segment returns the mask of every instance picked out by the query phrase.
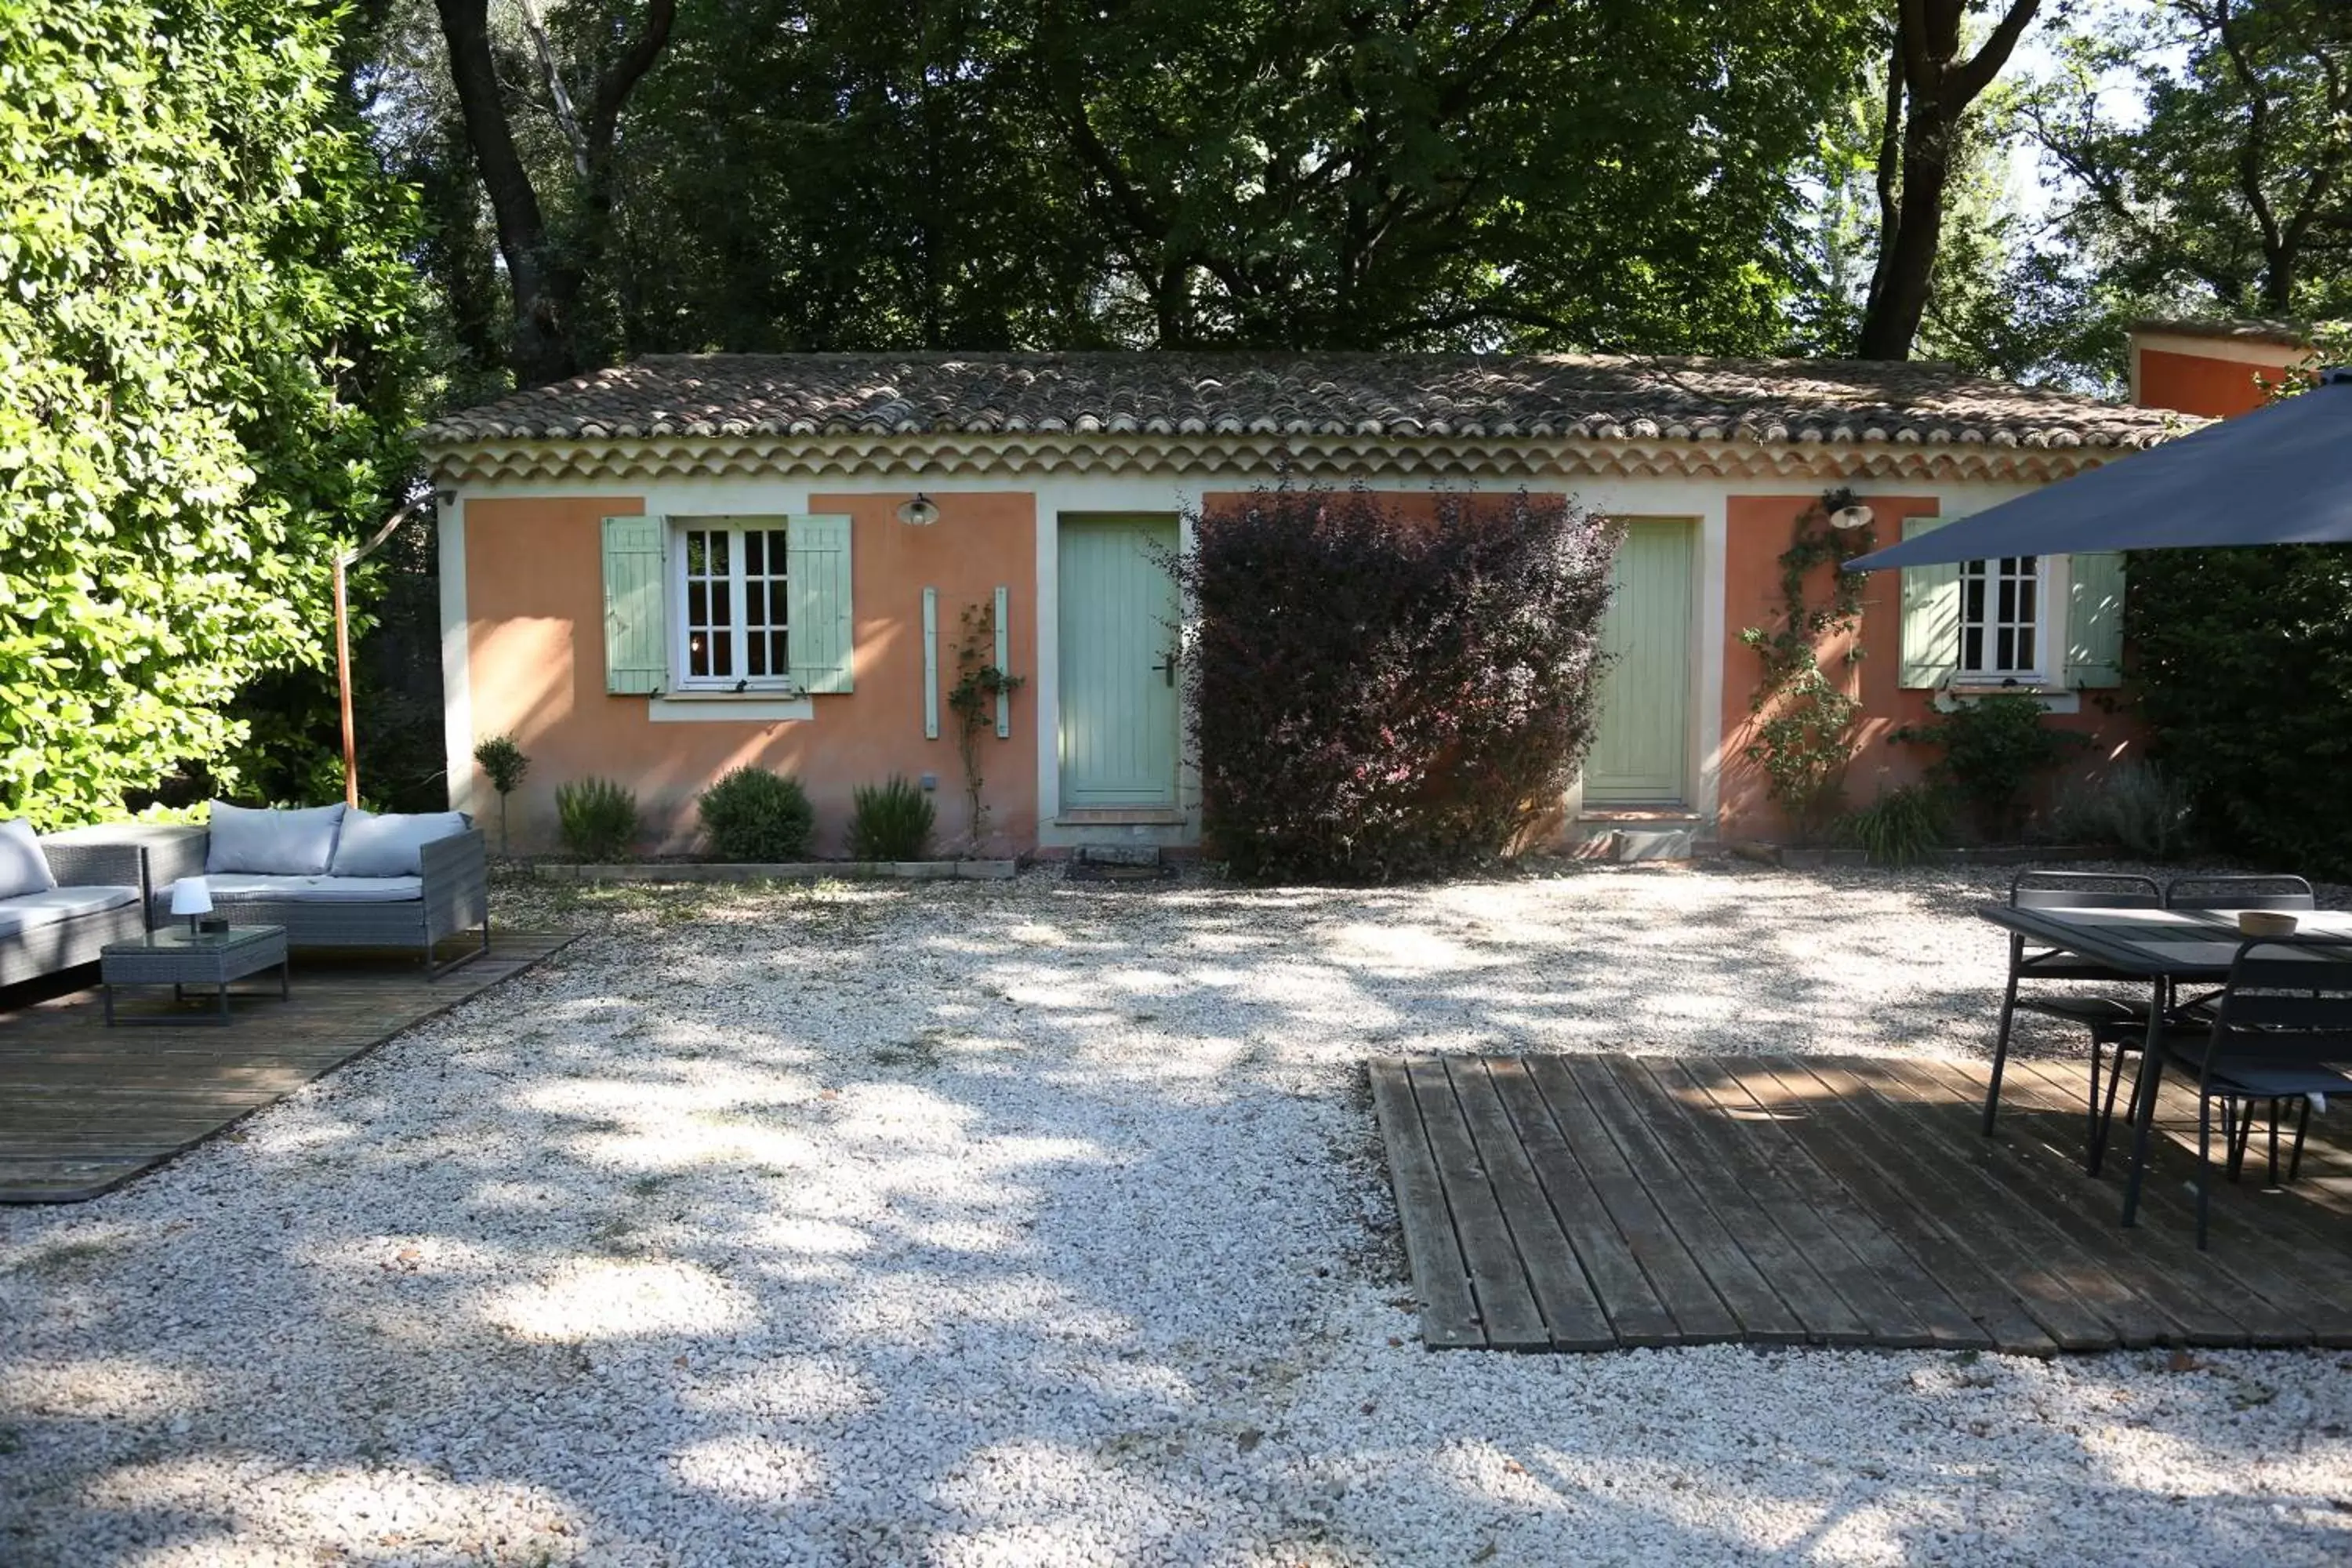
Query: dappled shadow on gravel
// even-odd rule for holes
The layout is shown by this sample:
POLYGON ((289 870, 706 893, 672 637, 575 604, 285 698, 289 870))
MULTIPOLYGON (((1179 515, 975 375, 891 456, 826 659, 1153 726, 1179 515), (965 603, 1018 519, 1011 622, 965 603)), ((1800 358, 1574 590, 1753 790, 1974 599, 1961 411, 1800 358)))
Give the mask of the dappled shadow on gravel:
POLYGON ((1531 1359, 1418 1350, 1360 1088, 1360 1060, 1390 1050, 1977 1051, 2002 946, 1967 910, 1971 881, 1642 868, 1367 892, 1092 889, 1034 875, 1010 886, 566 894, 565 908, 510 911, 593 929, 547 969, 404 1038, 140 1186, 69 1214, 0 1215, 0 1561, 14 1563, 1316 1563, 2061 1560, 2131 1551, 2141 1562, 2317 1561, 2343 1543, 2348 1380, 2335 1356, 2110 1357, 2066 1363, 1733 1350, 1531 1359))

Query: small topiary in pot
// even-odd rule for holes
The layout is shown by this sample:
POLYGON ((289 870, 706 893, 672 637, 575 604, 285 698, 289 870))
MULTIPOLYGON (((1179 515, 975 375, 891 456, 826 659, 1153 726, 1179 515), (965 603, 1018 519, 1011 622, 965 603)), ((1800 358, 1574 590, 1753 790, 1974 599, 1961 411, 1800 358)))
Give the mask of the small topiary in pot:
POLYGON ((868 861, 908 861, 925 858, 934 828, 936 813, 932 803, 919 788, 902 776, 895 774, 878 785, 857 785, 853 794, 854 812, 849 837, 850 852, 855 859, 868 861))
POLYGON ((766 863, 795 861, 805 858, 814 826, 814 811, 803 788, 795 779, 748 765, 723 775, 699 796, 699 818, 715 858, 720 861, 766 863))

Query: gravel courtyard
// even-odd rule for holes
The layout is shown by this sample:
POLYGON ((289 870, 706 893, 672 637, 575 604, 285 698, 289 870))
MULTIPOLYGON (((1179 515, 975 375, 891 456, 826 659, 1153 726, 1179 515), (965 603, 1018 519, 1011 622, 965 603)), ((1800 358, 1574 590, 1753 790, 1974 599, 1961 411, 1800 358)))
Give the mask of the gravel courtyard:
POLYGON ((588 931, 547 966, 423 1027, 121 1193, 68 1210, 0 1210, 0 1563, 14 1568, 110 1564, 1417 1563, 2341 1563, 2352 1557, 2352 1352, 2126 1354, 2043 1363, 1962 1354, 1707 1350, 1530 1357, 1421 1350, 1360 1065, 1366 1056, 1423 1049, 1981 1053, 2004 949, 1967 910, 1994 876, 1780 871, 1624 868, 1370 893, 1076 886, 1040 870, 1010 884, 502 894, 501 919, 588 931))

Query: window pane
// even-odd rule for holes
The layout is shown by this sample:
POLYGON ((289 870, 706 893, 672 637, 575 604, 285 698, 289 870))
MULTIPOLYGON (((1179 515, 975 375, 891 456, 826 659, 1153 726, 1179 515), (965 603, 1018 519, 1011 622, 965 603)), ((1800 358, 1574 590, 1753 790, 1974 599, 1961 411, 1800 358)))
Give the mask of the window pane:
POLYGON ((2000 584, 1998 598, 1998 619, 2003 623, 2013 622, 2016 616, 2017 594, 2017 584, 2013 579, 2004 578, 2000 584))
POLYGON ((722 580, 711 584, 712 607, 711 622, 716 625, 731 625, 733 617, 732 609, 731 584, 722 580))
POLYGON ((745 645, 746 659, 745 676, 756 678, 766 676, 769 672, 766 657, 768 639, 764 635, 756 634, 747 637, 745 645))
POLYGON ((706 584, 698 581, 689 581, 688 587, 688 622, 689 626, 707 626, 709 621, 709 592, 706 584))
POLYGON ((1984 581, 1980 576, 1971 575, 1964 580, 1962 615, 1967 621, 1980 622, 1984 617, 1984 581))
POLYGON ((713 651, 709 673, 720 678, 733 677, 737 672, 734 666, 731 631, 720 630, 711 634, 713 651))
POLYGON ((2019 586, 2017 619, 2023 626, 2029 627, 2034 624, 2037 614, 2036 595, 2037 583, 2033 577, 2028 576, 2021 581, 2019 586))
POLYGON ((1962 637, 1962 668, 1973 671, 1984 668, 1983 653, 1983 632, 1979 626, 1970 626, 1964 628, 1962 637))
POLYGON ((707 635, 698 633, 689 637, 688 675, 707 678, 710 673, 707 635))
POLYGON ((768 588, 768 612, 767 624, 772 627, 782 627, 788 625, 788 598, 786 583, 778 578, 770 582, 768 588))
POLYGON ((2017 668, 2014 657, 2015 644, 2015 634, 2010 628, 2002 627, 1996 634, 1996 661, 1994 668, 1999 671, 2011 671, 2017 668))
POLYGON ((726 531, 712 531, 709 534, 709 571, 716 575, 730 572, 730 534, 726 531))
POLYGON ((744 569, 747 575, 758 575, 763 573, 763 542, 766 535, 761 531, 752 531, 743 535, 744 569))
POLYGON ((784 633, 771 633, 770 639, 772 670, 778 675, 788 675, 790 671, 788 640, 784 633))

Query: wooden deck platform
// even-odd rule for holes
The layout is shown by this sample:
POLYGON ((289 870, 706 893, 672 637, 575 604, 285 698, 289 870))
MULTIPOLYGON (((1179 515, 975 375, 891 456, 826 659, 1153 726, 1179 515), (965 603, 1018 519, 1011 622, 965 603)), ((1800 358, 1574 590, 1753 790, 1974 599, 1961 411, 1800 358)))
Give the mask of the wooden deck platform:
MULTIPOLYGON (((572 933, 499 931, 488 953, 436 980, 426 980, 415 953, 295 953, 289 1001, 278 1000, 275 970, 234 987, 230 1026, 205 1025, 212 994, 180 1009, 189 1025, 105 1027, 97 989, 70 990, 72 980, 0 990, 0 1203, 63 1203, 94 1197, 209 1137, 413 1026, 513 977, 572 940, 572 933)), ((118 992, 119 1016, 153 1016, 173 1010, 167 991, 118 992)))
POLYGON ((2314 1119, 2299 1181, 2264 1192, 2259 1134, 2242 1184, 2216 1182, 2210 1251, 2193 1247, 2194 1100, 2167 1092, 2138 1226, 2118 1227, 2125 1150, 2112 1151, 2101 1179, 2083 1173, 2084 1066, 2011 1061, 1995 1138, 1979 1132, 1987 1067, 1906 1058, 1589 1057, 1380 1059, 1370 1074, 1428 1346, 1573 1351, 1723 1342, 1990 1349, 2036 1354, 2147 1345, 2352 1346, 2352 1106, 2314 1119))

